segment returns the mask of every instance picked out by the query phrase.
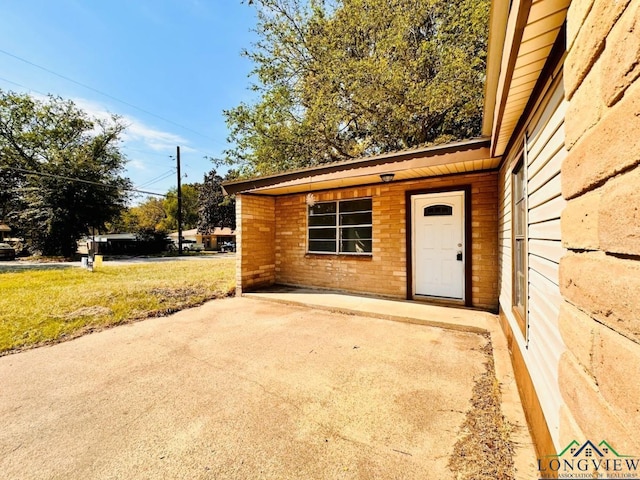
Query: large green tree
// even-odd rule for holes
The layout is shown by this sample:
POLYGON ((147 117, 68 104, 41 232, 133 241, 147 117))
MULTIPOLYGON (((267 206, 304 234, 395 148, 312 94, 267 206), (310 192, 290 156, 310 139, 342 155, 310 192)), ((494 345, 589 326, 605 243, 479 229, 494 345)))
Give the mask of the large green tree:
POLYGON ((0 185, 2 189, 0 196, 0 212, 8 223, 20 234, 24 236, 32 249, 47 255, 73 256, 79 238, 94 228, 102 229, 105 223, 116 217, 125 206, 130 181, 121 176, 126 161, 119 149, 119 137, 126 126, 116 117, 107 120, 91 118, 71 101, 51 96, 41 100, 25 95, 0 90, 0 185))
POLYGON ((166 213, 164 209, 163 200, 155 197, 147 197, 146 201, 122 211, 118 219, 108 225, 108 231, 111 233, 134 233, 144 238, 157 236, 164 237, 168 231, 164 226, 166 219, 166 213))
MULTIPOLYGON (((182 219, 182 229, 187 230, 192 229, 197 227, 199 218, 199 199, 201 184, 183 184, 181 187, 182 219)), ((163 223, 164 228, 168 231, 176 231, 178 228, 178 207, 177 188, 171 188, 162 204, 166 214, 166 217, 163 223)))
POLYGON ((258 16, 257 32, 260 39, 245 54, 254 62, 257 81, 253 88, 260 96, 254 104, 243 103, 225 113, 234 147, 226 153, 248 173, 268 174, 288 169, 457 139, 473 137, 480 133, 486 58, 489 0, 334 0, 255 0, 258 16))
POLYGON ((222 182, 225 180, 231 180, 236 179, 238 175, 236 171, 230 170, 224 178, 217 174, 216 170, 214 169, 204 175, 204 181, 200 188, 199 205, 199 213, 198 230, 202 233, 212 233, 216 227, 227 227, 235 229, 236 225, 235 206, 235 196, 225 196, 222 189, 222 182))
MULTIPOLYGON (((176 231, 178 227, 177 213, 178 209, 177 194, 177 188, 171 188, 163 199, 155 197, 148 197, 142 202, 123 211, 119 217, 109 224, 107 230, 113 233, 132 232, 144 238, 164 238, 168 233, 176 231)), ((200 211, 200 191, 202 187, 200 184, 195 183, 181 185, 182 199, 182 229, 186 230, 198 227, 200 211)))

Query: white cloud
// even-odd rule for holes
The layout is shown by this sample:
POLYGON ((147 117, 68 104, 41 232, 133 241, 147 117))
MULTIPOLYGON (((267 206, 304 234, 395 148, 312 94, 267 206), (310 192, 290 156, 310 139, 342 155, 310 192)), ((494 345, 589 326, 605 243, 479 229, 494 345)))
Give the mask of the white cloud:
POLYGON ((129 160, 127 164, 129 167, 134 169, 143 171, 147 169, 147 168, 143 162, 139 160, 129 160))
POLYGON ((122 117, 127 127, 122 136, 125 142, 130 141, 140 142, 155 151, 175 150, 176 145, 184 144, 186 140, 178 135, 168 132, 161 131, 147 126, 131 117, 122 117))
MULTIPOLYGON (((169 132, 156 129, 145 124, 137 118, 127 115, 119 115, 124 123, 127 127, 122 136, 122 140, 126 143, 134 143, 139 147, 145 147, 156 152, 174 152, 176 145, 183 145, 188 141, 179 135, 169 132)), ((111 112, 101 104, 88 100, 80 98, 74 98, 74 103, 92 117, 104 120, 110 120, 112 116, 111 112)), ((186 150, 191 150, 186 146, 180 146, 186 150)))
MULTIPOLYGON (((123 152, 126 154, 127 160, 125 175, 131 179, 134 184, 148 184, 148 188, 157 191, 167 191, 173 184, 173 178, 162 179, 149 184, 148 182, 164 172, 171 170, 175 162, 176 146, 180 145, 182 154, 194 153, 199 151, 187 145, 187 139, 177 134, 152 127, 133 116, 118 114, 126 128, 121 136, 123 152)), ((83 98, 71 98, 78 108, 84 111, 89 117, 108 122, 112 119, 113 114, 108 107, 101 103, 83 98)), ((30 94, 35 98, 42 101, 46 101, 48 97, 37 94, 30 94)), ((189 166, 184 162, 183 167, 186 175, 189 166)), ((199 161, 191 159, 190 163, 194 165, 199 161)))

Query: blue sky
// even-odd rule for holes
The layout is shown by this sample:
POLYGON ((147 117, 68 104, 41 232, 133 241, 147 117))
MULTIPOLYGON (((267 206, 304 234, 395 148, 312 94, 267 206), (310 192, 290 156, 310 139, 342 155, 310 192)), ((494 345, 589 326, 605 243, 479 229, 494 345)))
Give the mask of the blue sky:
POLYGON ((49 93, 73 100, 88 113, 99 116, 108 112, 121 115, 129 126, 124 138, 123 151, 129 160, 126 175, 143 189, 162 193, 175 186, 175 146, 180 145, 184 183, 202 181, 203 174, 215 167, 205 156, 222 157, 227 145, 227 131, 222 112, 252 98, 249 74, 253 65, 240 52, 255 40, 255 9, 238 0, 0 0, 0 89, 41 95, 49 93), (86 88, 47 71, 43 68, 90 87, 86 88))

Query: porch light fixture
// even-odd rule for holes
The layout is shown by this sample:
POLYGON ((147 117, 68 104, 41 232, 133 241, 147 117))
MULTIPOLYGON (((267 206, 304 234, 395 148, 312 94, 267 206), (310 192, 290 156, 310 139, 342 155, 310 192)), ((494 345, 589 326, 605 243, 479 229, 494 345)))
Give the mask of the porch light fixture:
POLYGON ((309 193, 306 197, 306 204, 311 207, 313 207, 316 203, 316 199, 313 193, 309 193))
POLYGON ((384 183, 388 183, 392 181, 395 175, 394 173, 383 173, 385 174, 380 174, 380 178, 384 183))

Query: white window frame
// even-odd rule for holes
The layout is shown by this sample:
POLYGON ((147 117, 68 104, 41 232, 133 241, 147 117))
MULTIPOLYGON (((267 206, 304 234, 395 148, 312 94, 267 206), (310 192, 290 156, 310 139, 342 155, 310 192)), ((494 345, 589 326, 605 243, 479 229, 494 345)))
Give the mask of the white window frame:
POLYGON ((512 307, 518 324, 524 337, 528 339, 528 234, 528 197, 527 186, 528 182, 527 169, 527 159, 525 153, 519 155, 512 171, 512 203, 511 208, 512 222, 512 307), (521 194, 519 198, 516 197, 517 190, 516 182, 519 175, 521 179, 521 194), (518 206, 522 205, 519 214, 523 217, 519 219, 522 231, 518 234, 517 225, 518 206), (524 256, 518 259, 519 252, 524 256), (516 268, 519 263, 522 271, 516 268))
POLYGON ((373 212, 372 197, 362 197, 360 198, 346 199, 322 202, 318 202, 313 206, 309 206, 307 213, 307 253, 312 254, 340 255, 361 256, 371 256, 373 247, 373 212), (359 252, 342 251, 343 245, 343 231, 357 228, 371 228, 371 238, 363 238, 361 241, 370 242, 370 250, 359 252), (335 204, 335 213, 324 214, 328 216, 335 216, 335 222, 331 225, 322 225, 312 226, 310 219, 312 216, 312 210, 315 205, 320 205, 323 204, 335 204), (313 250, 311 246, 313 241, 323 241, 322 239, 312 239, 310 234, 312 230, 327 230, 332 228, 335 229, 335 237, 324 241, 329 242, 332 241, 335 243, 334 250, 330 251, 313 250), (341 225, 341 214, 370 214, 370 219, 369 223, 341 225), (341 206, 347 203, 354 202, 368 199, 371 203, 371 207, 366 210, 349 211, 347 212, 341 211, 341 206))

